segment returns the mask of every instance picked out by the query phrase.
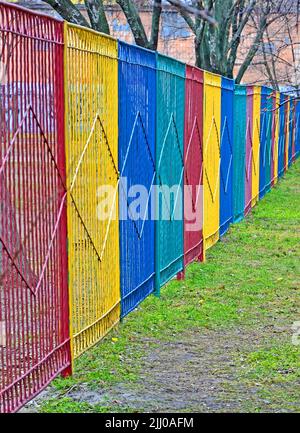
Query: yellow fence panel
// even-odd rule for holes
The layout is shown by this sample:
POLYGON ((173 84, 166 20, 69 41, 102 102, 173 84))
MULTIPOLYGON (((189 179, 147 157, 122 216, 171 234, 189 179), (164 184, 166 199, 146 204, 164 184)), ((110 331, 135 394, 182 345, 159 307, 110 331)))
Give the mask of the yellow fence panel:
POLYGON ((204 76, 204 166, 204 225, 203 229, 205 246, 205 251, 215 244, 219 239, 220 211, 220 147, 221 107, 221 77, 205 71, 204 76))
POLYGON ((252 176, 252 208, 259 200, 259 184, 260 162, 260 129, 261 107, 261 88, 258 86, 254 86, 253 89, 253 135, 252 139, 253 153, 252 176))
POLYGON ((68 202, 68 237, 70 304, 73 351, 74 358, 101 339, 119 320, 120 312, 119 246, 118 209, 118 196, 117 192, 119 179, 118 166, 118 74, 117 41, 104 35, 73 25, 65 24, 65 87, 67 172, 68 202))

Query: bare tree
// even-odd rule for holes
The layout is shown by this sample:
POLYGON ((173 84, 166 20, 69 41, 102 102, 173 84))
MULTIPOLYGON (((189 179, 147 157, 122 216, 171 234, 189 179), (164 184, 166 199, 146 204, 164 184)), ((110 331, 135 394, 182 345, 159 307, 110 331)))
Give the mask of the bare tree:
MULTIPOLYGON (((84 0, 87 17, 83 14, 78 6, 70 0, 42 0, 51 6, 64 19, 69 22, 91 28, 109 35, 110 31, 105 9, 109 4, 109 1, 99 0, 84 0)), ((115 0, 120 7, 124 14, 130 27, 135 40, 136 44, 143 47, 155 50, 157 49, 159 31, 160 19, 162 8, 162 0, 154 0, 152 7, 152 18, 151 33, 148 37, 139 13, 139 7, 148 2, 128 0, 115 0)))
POLYGON ((261 55, 257 57, 257 61, 261 60, 261 71, 264 76, 266 84, 271 84, 274 89, 279 90, 283 87, 288 87, 299 95, 300 87, 300 44, 297 14, 288 13, 290 14, 283 14, 278 21, 278 25, 268 28, 261 45, 261 55))
POLYGON ((251 64, 256 54, 260 47, 268 28, 275 22, 285 15, 293 10, 299 10, 299 1, 287 0, 192 0, 188 1, 190 7, 193 11, 189 11, 184 5, 187 1, 184 3, 179 0, 168 0, 170 4, 177 8, 180 13, 195 36, 195 49, 196 65, 202 68, 231 78, 235 77, 237 83, 241 82, 245 73, 251 64), (244 55, 237 70, 238 57, 244 40, 249 29, 250 24, 255 30, 252 35, 252 39, 251 43, 244 51, 244 55), (213 25, 209 20, 200 19, 203 12, 217 20, 217 25, 213 25), (199 11, 196 15, 193 10, 199 11))
MULTIPOLYGON (((163 0, 116 0, 126 18, 131 30, 136 44, 140 46, 154 50, 157 50, 160 25, 160 20, 163 7, 163 0), (151 29, 148 36, 145 26, 142 21, 140 11, 141 7, 145 7, 151 11, 151 29)), ((70 0, 42 0, 49 4, 55 11, 59 13, 61 17, 70 22, 91 28, 98 31, 108 34, 110 33, 109 25, 106 14, 106 10, 109 5, 109 0, 84 0, 86 14, 82 13, 80 7, 70 0)), ((180 9, 182 13, 196 15, 201 20, 206 20, 212 25, 216 23, 214 18, 207 13, 206 9, 200 10, 190 6, 188 2, 179 2, 178 0, 177 5, 180 9)), ((174 0, 174 5, 177 2, 174 0)))

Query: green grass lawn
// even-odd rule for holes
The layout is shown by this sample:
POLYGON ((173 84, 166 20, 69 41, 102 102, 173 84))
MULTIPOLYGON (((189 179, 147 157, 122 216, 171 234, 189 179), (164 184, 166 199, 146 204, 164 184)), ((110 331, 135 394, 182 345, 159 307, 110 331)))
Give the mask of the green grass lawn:
POLYGON ((28 407, 43 412, 104 412, 177 411, 214 411, 227 412, 300 411, 300 347, 292 343, 292 324, 300 319, 300 161, 298 161, 244 221, 231 227, 228 233, 207 255, 207 261, 203 264, 195 263, 188 267, 185 281, 172 281, 162 289, 160 298, 150 297, 103 340, 75 362, 74 377, 54 381, 43 396, 28 407), (180 401, 184 400, 184 407, 178 406, 180 401))

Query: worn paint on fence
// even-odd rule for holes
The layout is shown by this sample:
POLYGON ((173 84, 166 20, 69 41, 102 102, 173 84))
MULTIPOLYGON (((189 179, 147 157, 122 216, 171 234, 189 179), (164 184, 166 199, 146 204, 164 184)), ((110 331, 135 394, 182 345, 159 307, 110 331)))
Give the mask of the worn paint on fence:
POLYGON ((234 99, 234 81, 226 78, 222 78, 222 88, 221 111, 221 155, 220 178, 220 236, 222 236, 226 233, 233 218, 232 195, 233 167, 233 121, 234 99))
POLYGON ((0 3, 0 39, 3 43, 0 52, 1 60, 5 65, 5 76, 0 86, 0 204, 0 380, 0 412, 14 412, 48 385, 50 381, 60 373, 69 374, 71 362, 70 350, 67 276, 65 158, 64 140, 63 67, 63 24, 50 18, 6 4, 0 3))
POLYGON ((157 203, 158 217, 156 223, 156 289, 158 293, 160 287, 183 269, 183 259, 184 253, 183 232, 184 228, 183 219, 182 192, 184 172, 184 114, 185 100, 184 96, 185 90, 185 65, 169 57, 157 54, 157 95, 158 93, 156 112, 157 117, 156 156, 156 183, 162 189, 157 195, 157 203))
POLYGON ((260 123, 261 99, 261 88, 257 86, 253 86, 253 118, 252 141, 253 156, 252 171, 252 208, 258 202, 259 198, 259 181, 260 159, 260 123))
POLYGON ((184 266, 197 259, 203 260, 203 72, 197 68, 186 65, 186 72, 185 95, 185 123, 184 146, 184 153, 185 171, 184 182, 185 186, 184 203, 185 216, 184 223, 184 266))
POLYGON ((246 140, 245 163, 245 208, 244 212, 245 216, 249 213, 252 207, 252 182, 253 160, 253 142, 252 144, 253 136, 253 86, 247 86, 246 90, 247 94, 246 109, 246 140))
POLYGON ((120 298, 118 198, 118 61, 117 41, 101 34, 73 25, 65 24, 65 40, 66 44, 65 67, 66 129, 68 204, 68 242, 69 264, 69 284, 72 312, 73 355, 76 357, 98 341, 118 322, 120 314, 120 298), (103 186, 110 189, 105 201, 105 191, 101 190, 103 186))
POLYGON ((139 47, 119 42, 119 132, 119 158, 120 173, 119 198, 120 232, 120 248, 121 304, 121 318, 131 311, 154 290, 154 275, 155 271, 154 258, 154 219, 151 218, 153 207, 151 200, 155 178, 155 130, 156 90, 156 54, 139 47), (144 187, 144 194, 138 190, 139 186, 144 187))
POLYGON ((234 124, 233 159, 233 217, 235 223, 240 221, 244 217, 245 197, 245 175, 246 171, 245 162, 246 144, 247 122, 247 91, 246 86, 238 85, 235 86, 234 109, 234 118, 236 119, 234 124))
POLYGON ((204 234, 205 250, 213 246, 219 240, 220 212, 220 173, 221 151, 220 145, 221 137, 221 77, 205 71, 204 76, 204 182, 204 225, 203 230, 204 234))

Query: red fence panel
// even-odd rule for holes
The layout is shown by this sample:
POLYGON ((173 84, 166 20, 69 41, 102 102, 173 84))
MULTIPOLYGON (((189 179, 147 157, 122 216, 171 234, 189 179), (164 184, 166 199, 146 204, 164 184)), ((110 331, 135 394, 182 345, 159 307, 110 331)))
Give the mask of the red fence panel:
POLYGON ((65 188, 64 121, 63 86, 63 23, 0 2, 0 29, 2 76, 0 91, 1 128, 0 135, 0 327, 0 412, 13 412, 38 393, 59 373, 68 373, 70 369, 70 356, 68 320, 68 311, 65 188))
POLYGON ((187 65, 186 70, 185 113, 184 159, 185 171, 184 214, 185 212, 184 229, 184 266, 196 259, 203 260, 203 194, 203 91, 203 72, 197 68, 187 65))

